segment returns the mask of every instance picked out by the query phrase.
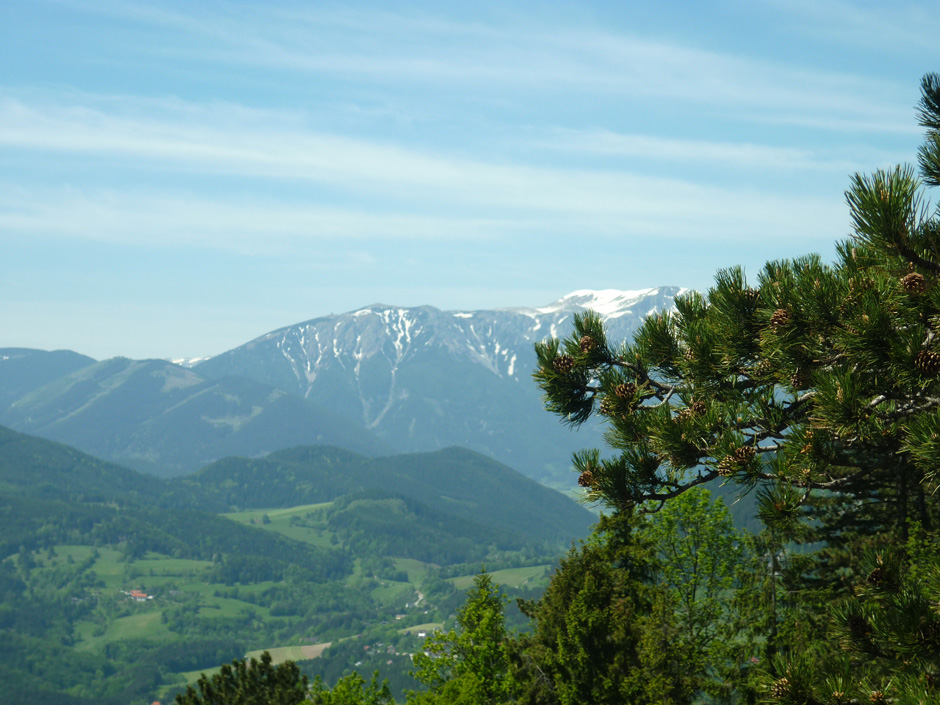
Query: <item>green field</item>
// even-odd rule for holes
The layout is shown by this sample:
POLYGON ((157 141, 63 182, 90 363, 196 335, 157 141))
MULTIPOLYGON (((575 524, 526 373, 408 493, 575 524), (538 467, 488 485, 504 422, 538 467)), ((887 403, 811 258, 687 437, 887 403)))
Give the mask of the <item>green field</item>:
POLYGON ((444 626, 443 622, 430 622, 397 630, 399 634, 417 634, 420 632, 428 632, 442 630, 444 626))
POLYGON ((290 539, 325 548, 332 546, 333 534, 325 529, 325 522, 319 521, 315 518, 334 503, 326 502, 287 508, 263 509, 224 514, 224 516, 235 521, 278 533, 290 539), (300 525, 299 520, 305 522, 300 525))
POLYGON ((246 658, 260 658, 265 651, 269 652, 275 665, 289 661, 303 661, 320 657, 325 650, 330 646, 332 642, 323 642, 325 643, 297 646, 290 646, 270 648, 251 651, 246 654, 246 658))
POLYGON ((434 567, 415 559, 405 558, 398 558, 394 560, 395 568, 406 571, 410 583, 417 584, 427 576, 429 567, 434 567))
MULTIPOLYGON (((140 614, 117 618, 109 622, 103 634, 95 635, 96 625, 88 622, 80 623, 75 630, 80 639, 75 648, 80 651, 92 651, 100 649, 106 645, 117 641, 138 639, 165 640, 174 640, 180 638, 167 630, 161 622, 162 611, 150 609, 140 614)), ((142 610, 146 607, 141 605, 142 610)))
MULTIPOLYGON (((363 639, 362 648, 391 642, 389 632, 418 641, 416 634, 442 629, 453 608, 439 609, 441 601, 472 585, 473 574, 441 580, 438 565, 415 559, 366 554, 354 558, 351 572, 330 582, 291 580, 287 574, 281 580, 224 579, 224 562, 179 557, 150 550, 136 556, 124 541, 104 545, 55 544, 32 553, 27 567, 19 568, 17 553, 6 559, 36 590, 75 609, 70 648, 90 659, 118 653, 133 663, 135 649, 168 648, 181 651, 195 642, 212 640, 242 647, 248 652, 221 657, 194 670, 195 662, 180 671, 167 667, 153 692, 158 700, 171 699, 181 686, 195 683, 202 674, 212 675, 220 669, 213 663, 243 656, 257 658, 267 649, 276 663, 318 660, 332 643, 363 639), (144 591, 153 599, 137 602, 127 594, 132 590, 144 591), (330 621, 331 610, 337 610, 337 619, 330 621)), ((228 518, 257 530, 271 532, 310 545, 343 550, 343 546, 327 528, 324 512, 331 502, 280 509, 258 510, 228 514, 228 518)), ((546 565, 494 571, 493 580, 507 587, 533 587, 545 583, 546 565)), ((327 659, 346 658, 347 651, 327 652, 327 659)))
MULTIPOLYGON (((515 588, 525 586, 543 586, 547 581, 546 572, 551 566, 543 565, 500 570, 490 573, 493 581, 502 585, 515 588)), ((467 575, 449 579, 457 589, 467 589, 472 586, 475 575, 467 575)))

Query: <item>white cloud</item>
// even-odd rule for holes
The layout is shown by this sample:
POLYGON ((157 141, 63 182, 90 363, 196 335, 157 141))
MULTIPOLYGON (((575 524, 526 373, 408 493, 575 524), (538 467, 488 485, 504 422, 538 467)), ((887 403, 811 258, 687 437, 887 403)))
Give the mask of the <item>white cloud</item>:
POLYGON ((6 184, 0 202, 0 231, 8 241, 15 238, 74 238, 160 248, 197 247, 247 254, 280 254, 303 251, 308 247, 331 242, 460 241, 545 243, 575 234, 578 239, 613 238, 624 244, 630 242, 649 246, 650 239, 703 244, 746 243, 755 237, 813 241, 822 233, 828 237, 845 231, 847 217, 841 204, 687 187, 687 196, 626 191, 604 208, 584 208, 574 201, 552 213, 462 214, 439 216, 401 212, 377 212, 265 201, 234 195, 227 199, 150 192, 76 191, 44 191, 25 194, 6 184))
POLYGON ((662 137, 638 134, 624 134, 602 129, 557 129, 548 132, 546 136, 533 140, 538 147, 545 149, 602 156, 638 158, 655 162, 701 164, 717 167, 726 166, 757 173, 768 170, 789 170, 831 171, 843 175, 865 169, 896 156, 883 151, 870 149, 863 155, 854 149, 850 155, 843 150, 824 150, 804 148, 777 147, 745 142, 726 142, 662 137))
MULTIPOLYGON (((133 21, 199 37, 196 45, 175 41, 148 49, 163 56, 176 56, 194 64, 235 65, 348 78, 382 87, 431 84, 439 91, 477 91, 492 95, 505 90, 548 96, 598 96, 618 104, 639 100, 692 110, 694 106, 723 114, 792 122, 812 120, 816 128, 897 131, 910 130, 910 112, 896 101, 911 89, 868 75, 797 66, 790 62, 701 49, 668 38, 651 39, 605 27, 576 16, 562 28, 533 18, 532 14, 493 13, 484 20, 458 21, 416 11, 410 13, 352 9, 332 10, 263 5, 205 8, 196 4, 174 13, 149 4, 110 4, 88 6, 89 11, 110 13, 133 21)), ((826 31, 852 31, 859 9, 848 5, 841 22, 838 13, 826 13, 826 31)))
MULTIPOLYGON (((120 242, 190 243, 245 252, 294 248, 304 241, 343 238, 478 240, 566 235, 641 238, 657 237, 743 241, 757 234, 789 237, 794 233, 844 232, 844 206, 805 195, 772 194, 738 184, 698 184, 687 179, 655 177, 625 167, 547 166, 488 160, 305 129, 302 116, 229 104, 200 105, 175 100, 160 102, 86 96, 69 104, 39 99, 26 100, 0 96, 0 148, 27 163, 37 154, 52 154, 57 160, 76 155, 82 169, 94 174, 93 164, 106 163, 110 172, 103 186, 90 177, 81 188, 27 190, 24 185, 16 197, 0 197, 0 228, 13 233, 43 233, 120 242), (146 188, 140 179, 159 170, 237 178, 226 197, 213 192, 189 193, 166 186, 174 179, 160 178, 161 186, 146 188), (250 180, 287 180, 304 192, 263 199, 251 195, 250 180), (335 206, 337 192, 347 205, 335 206)), ((586 131, 563 132, 573 150, 611 150, 642 157, 734 163, 743 168, 764 171, 769 164, 782 168, 822 168, 808 152, 748 144, 723 144, 586 131)))

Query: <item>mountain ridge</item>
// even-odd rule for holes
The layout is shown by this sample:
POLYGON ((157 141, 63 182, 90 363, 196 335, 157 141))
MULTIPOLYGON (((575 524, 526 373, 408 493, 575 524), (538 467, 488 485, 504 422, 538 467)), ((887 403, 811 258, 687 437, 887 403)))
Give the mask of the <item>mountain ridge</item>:
POLYGON ((322 316, 271 331, 219 355, 183 366, 163 360, 132 360, 120 357, 98 362, 69 351, 0 350, 0 423, 65 443, 110 460, 160 475, 185 473, 228 455, 255 457, 293 445, 332 444, 375 455, 391 452, 424 452, 454 446, 474 449, 552 487, 571 489, 570 457, 573 450, 603 444, 600 428, 592 422, 573 432, 544 410, 540 392, 529 376, 536 365, 533 344, 549 336, 563 337, 570 332, 574 315, 590 308, 603 315, 611 341, 628 338, 649 314, 672 308, 678 286, 635 290, 577 290, 543 306, 446 312, 429 305, 408 307, 373 304, 347 313, 322 316))
POLYGON ((375 303, 347 313, 319 317, 277 329, 197 364, 192 368, 210 377, 233 375, 251 378, 331 407, 406 451, 425 451, 453 445, 476 449, 540 480, 557 484, 571 484, 566 471, 572 450, 600 442, 600 432, 587 428, 578 440, 543 410, 539 390, 528 378, 535 366, 534 343, 549 336, 562 337, 570 331, 574 314, 596 307, 604 318, 612 341, 629 337, 649 314, 672 307, 674 297, 686 291, 675 286, 638 290, 579 290, 538 308, 517 307, 469 311, 443 311, 432 306, 402 307, 375 303))

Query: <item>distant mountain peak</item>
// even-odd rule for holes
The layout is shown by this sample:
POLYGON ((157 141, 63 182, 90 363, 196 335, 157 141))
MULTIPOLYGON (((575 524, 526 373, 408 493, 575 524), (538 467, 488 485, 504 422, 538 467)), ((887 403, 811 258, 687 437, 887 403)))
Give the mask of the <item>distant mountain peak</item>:
POLYGON ((559 435, 557 420, 542 410, 541 392, 529 376, 536 365, 534 343, 549 337, 563 337, 571 332, 574 314, 592 308, 604 318, 611 341, 629 337, 651 313, 671 309, 680 288, 668 286, 641 290, 578 290, 540 308, 508 308, 470 311, 446 311, 427 305, 411 307, 375 303, 347 313, 325 316, 281 328, 195 366, 200 373, 210 377, 241 376, 264 383, 328 407, 362 424, 387 442, 410 451, 428 451, 455 445, 477 450, 535 477, 566 477, 571 442, 559 435))
POLYGON ((536 314, 549 315, 564 312, 572 312, 584 310, 593 310, 606 319, 619 317, 632 310, 635 305, 645 300, 665 295, 670 299, 689 291, 678 287, 669 286, 635 290, 625 290, 609 289, 597 290, 583 289, 572 292, 545 306, 534 308, 515 308, 501 309, 532 315, 536 314))

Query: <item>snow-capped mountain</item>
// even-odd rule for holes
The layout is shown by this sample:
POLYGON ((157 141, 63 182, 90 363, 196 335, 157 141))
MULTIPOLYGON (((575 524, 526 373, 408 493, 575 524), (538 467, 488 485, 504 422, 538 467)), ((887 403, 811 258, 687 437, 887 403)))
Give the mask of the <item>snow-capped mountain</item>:
POLYGON ((376 304, 346 314, 326 316, 279 329, 194 366, 199 373, 210 377, 239 376, 266 383, 331 408, 363 424, 396 447, 418 452, 457 444, 484 452, 542 481, 566 483, 570 451, 599 442, 596 429, 576 434, 565 430, 554 417, 543 410, 539 390, 530 377, 535 365, 534 341, 568 335, 574 314, 591 308, 605 319, 610 340, 626 339, 648 314, 673 307, 673 298, 683 290, 673 286, 637 291, 577 291, 543 307, 468 311, 442 311, 429 306, 405 308, 376 304))

